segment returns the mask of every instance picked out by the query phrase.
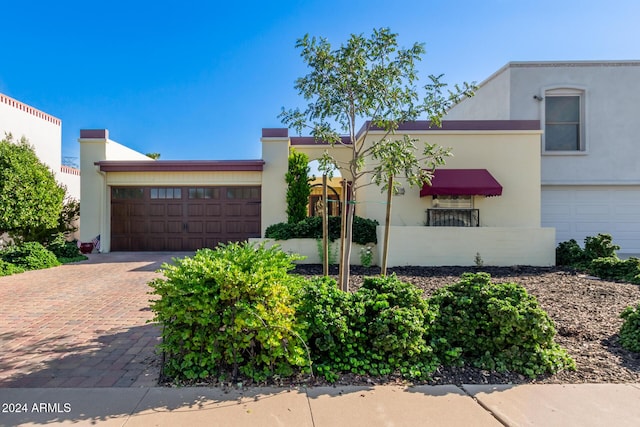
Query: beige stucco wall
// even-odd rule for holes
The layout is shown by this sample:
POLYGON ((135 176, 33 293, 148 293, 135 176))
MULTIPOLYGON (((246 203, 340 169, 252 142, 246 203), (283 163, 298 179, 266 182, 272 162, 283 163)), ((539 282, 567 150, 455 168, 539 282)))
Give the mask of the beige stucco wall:
MULTIPOLYGON (((406 194, 394 196, 391 223, 389 266, 416 265, 474 265, 474 258, 478 252, 486 265, 531 265, 546 266, 555 264, 555 229, 541 228, 540 206, 541 200, 540 177, 540 145, 541 131, 522 130, 476 131, 454 131, 429 130, 411 132, 411 136, 419 140, 418 150, 428 143, 451 148, 454 156, 447 159, 444 168, 459 169, 487 169, 503 187, 503 195, 495 197, 474 196, 474 207, 480 210, 480 228, 450 227, 425 227, 426 209, 431 207, 432 197, 419 197, 420 188, 404 185, 406 194)), ((273 138, 263 142, 264 159, 270 166, 269 175, 263 175, 263 188, 281 182, 269 200, 263 199, 263 231, 269 225, 286 220, 286 207, 284 177, 287 165, 288 143, 287 138, 281 138, 276 142, 273 138)), ((386 213, 386 193, 382 193, 378 187, 371 185, 359 189, 358 196, 357 215, 377 220, 383 226, 386 213)), ((309 257, 305 262, 319 262, 314 242, 296 242, 280 242, 285 250, 302 253, 309 257)), ((317 158, 328 147, 315 145, 296 145, 294 149, 308 154, 311 159, 317 158)), ((381 133, 371 132, 364 144, 371 144, 381 139, 381 133)), ((359 264, 359 252, 355 249, 352 253, 352 263, 359 264)), ((339 155, 345 158, 350 154, 349 150, 340 147, 339 155)), ((378 227, 378 242, 382 241, 384 227, 378 227)), ((380 264, 380 251, 375 251, 375 263, 380 264)))
POLYGON ((106 160, 153 160, 144 155, 107 138, 80 138, 81 176, 80 190, 81 194, 81 220, 80 241, 87 242, 99 235, 101 236, 101 251, 110 252, 110 196, 108 189, 107 174, 100 171, 95 162, 106 160))
MULTIPOLYGON (((491 227, 404 227, 396 226, 391 229, 389 248, 388 267, 413 265, 430 266, 474 266, 476 254, 480 255, 485 266, 511 266, 516 265, 549 266, 555 265, 555 228, 491 227)), ((384 231, 384 227, 377 227, 378 241, 382 241, 384 231)))
MULTIPOLYGON (((419 140, 418 149, 422 148, 426 142, 452 148, 453 157, 446 158, 446 165, 442 168, 454 168, 486 169, 503 185, 503 195, 498 197, 490 197, 478 196, 474 197, 474 207, 480 209, 481 226, 514 227, 540 227, 540 160, 539 151, 541 131, 430 131, 412 131, 411 136, 419 140)), ((414 226, 423 226, 426 220, 426 209, 431 207, 431 197, 419 197, 420 188, 416 187, 412 188, 405 184, 405 195, 394 195, 391 221, 392 225, 414 226)), ((386 193, 381 193, 380 188, 374 185, 361 187, 358 193, 357 215, 378 220, 382 225, 386 215, 386 193)), ((280 208, 282 216, 275 215, 275 203, 269 209, 270 216, 263 219, 263 227, 286 220, 284 215, 286 186, 282 183, 283 191, 280 208)), ((311 156, 320 154, 326 148, 313 145, 305 146, 298 145, 294 148, 311 156)), ((276 172, 276 166, 272 164, 272 176, 283 181, 287 163, 283 163, 280 170, 276 172)), ((371 132, 364 144, 372 144, 382 137, 381 133, 371 132)), ((335 147, 345 158, 349 153, 348 149, 335 147)), ((281 140, 281 152, 286 153, 285 140, 281 140)), ((269 177, 263 175, 263 181, 268 182, 269 177)))
MULTIPOLYGON (((453 157, 448 157, 443 168, 460 169, 487 169, 503 187, 503 195, 495 197, 474 196, 474 207, 480 210, 481 227, 540 227, 540 162, 539 151, 540 131, 429 131, 421 133, 414 132, 411 136, 419 139, 418 147, 424 147, 424 142, 452 148, 453 157)), ((426 209, 431 208, 432 197, 419 197, 420 188, 405 186, 405 194, 393 196, 391 224, 401 226, 423 226, 426 220, 426 209)), ((378 220, 380 224, 384 224, 386 209, 386 191, 383 195, 378 187, 372 185, 363 188, 358 195, 359 203, 357 209, 358 215, 378 220)), ((369 137, 367 144, 378 140, 379 135, 374 134, 369 137)))
MULTIPOLYGON (((249 243, 258 244, 264 243, 267 248, 277 245, 285 252, 292 254, 299 254, 305 256, 305 259, 296 261, 297 264, 321 264, 322 260, 318 248, 319 242, 314 239, 302 239, 276 240, 261 238, 250 238, 249 243)), ((360 253, 365 246, 354 243, 350 259, 350 265, 361 265, 360 253)), ((340 241, 338 240, 330 243, 330 253, 329 260, 338 263, 340 258, 339 254, 340 250, 340 241)), ((372 265, 378 265, 378 261, 377 245, 369 245, 372 255, 372 265)))

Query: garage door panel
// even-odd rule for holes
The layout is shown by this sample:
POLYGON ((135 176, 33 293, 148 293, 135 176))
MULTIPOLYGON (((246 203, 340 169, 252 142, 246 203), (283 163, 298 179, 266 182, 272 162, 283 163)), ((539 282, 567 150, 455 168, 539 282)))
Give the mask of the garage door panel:
POLYGON ((615 243, 622 247, 619 253, 640 253, 640 186, 619 187, 604 186, 585 188, 557 187, 542 187, 542 226, 556 227, 556 238, 558 243, 572 238, 583 244, 584 238, 601 233, 611 234, 615 243))
POLYGON ((165 222, 166 226, 166 232, 171 234, 175 234, 177 233, 179 234, 183 233, 184 228, 182 220, 177 221, 173 220, 169 220, 165 222))
POLYGON ((580 206, 576 213, 577 216, 583 216, 588 217, 593 215, 597 215, 599 216, 604 215, 608 215, 610 210, 609 206, 601 204, 585 204, 580 206))
POLYGON ((187 214, 190 218, 195 217, 203 217, 205 214, 205 206, 204 206, 200 204, 189 204, 187 207, 187 214))
POLYGON ((151 204, 149 207, 149 215, 152 217, 162 217, 166 216, 166 205, 162 204, 151 204))
POLYGON ((213 217, 211 216, 217 217, 221 216, 222 210, 221 205, 219 204, 207 204, 206 207, 206 216, 209 217, 213 217))
POLYGON ((131 223, 130 233, 147 233, 146 220, 144 219, 132 218, 131 223))
POLYGON ((148 215, 148 210, 147 206, 142 204, 136 203, 137 204, 132 204, 129 208, 128 213, 130 216, 141 217, 145 217, 145 219, 148 215))
POLYGON ((166 208, 167 216, 174 217, 182 217, 183 215, 183 208, 182 204, 174 203, 176 202, 170 202, 172 203, 168 203, 166 208))
POLYGON ((154 220, 150 221, 150 232, 153 233, 166 233, 167 231, 166 227, 167 223, 164 221, 152 221, 154 220))
POLYGON ((222 230, 222 223, 218 221, 207 221, 206 226, 206 233, 210 234, 211 233, 220 233, 222 230))
POLYGON ((193 250, 205 247, 216 247, 220 242, 238 241, 260 236, 260 187, 171 187, 115 188, 112 192, 112 201, 111 236, 112 250, 193 250), (129 197, 135 193, 136 197, 129 197))
POLYGON ((205 247, 204 242, 204 238, 202 237, 189 237, 187 240, 187 250, 196 250, 205 247))
POLYGON ((187 231, 189 234, 198 233, 203 233, 205 228, 204 225, 203 221, 195 221, 190 219, 188 222, 188 227, 187 231))
POLYGON ((244 205, 243 204, 235 203, 230 203, 224 207, 224 212, 225 216, 230 217, 237 217, 242 216, 243 212, 242 213, 244 205))

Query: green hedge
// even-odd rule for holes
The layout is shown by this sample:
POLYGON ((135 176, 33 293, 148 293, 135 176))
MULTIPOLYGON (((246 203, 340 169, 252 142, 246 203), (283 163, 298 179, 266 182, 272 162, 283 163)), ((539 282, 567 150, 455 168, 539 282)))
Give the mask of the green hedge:
POLYGON ((445 364, 468 363, 479 368, 500 371, 512 370, 533 377, 547 372, 554 373, 563 369, 575 369, 575 363, 561 347, 553 341, 556 332, 552 321, 544 310, 540 308, 535 297, 529 295, 523 286, 513 283, 492 284, 490 275, 486 273, 465 273, 459 282, 437 290, 429 301, 436 314, 432 332, 438 355, 445 364))
POLYGON ((157 299, 152 302, 155 320, 163 326, 163 349, 167 357, 163 371, 168 377, 178 380, 217 378, 225 380, 242 376, 258 381, 275 376, 287 376, 308 372, 310 364, 314 372, 332 382, 344 373, 373 376, 394 374, 413 379, 426 379, 441 365, 456 365, 465 363, 485 369, 520 372, 530 377, 575 368, 574 362, 553 340, 555 331, 552 321, 522 286, 513 283, 493 284, 487 273, 467 274, 457 283, 438 290, 431 299, 425 299, 414 285, 400 281, 397 277, 368 277, 355 293, 343 293, 332 278, 307 279, 289 273, 296 257, 284 253, 278 248, 255 247, 245 243, 200 250, 193 257, 175 260, 175 265, 163 265, 164 278, 150 282, 157 299))
MULTIPOLYGON (((297 238, 301 238, 322 239, 322 218, 318 216, 313 216, 293 224, 285 223, 279 223, 271 225, 265 230, 265 237, 277 240, 287 240, 297 238)), ((380 224, 375 220, 354 216, 352 242, 364 245, 377 242, 376 227, 380 224)), ((330 216, 328 225, 329 231, 329 239, 333 241, 340 238, 341 218, 336 216, 330 216)))
POLYGON ((340 373, 351 373, 376 376, 396 373, 409 378, 424 379, 436 369, 439 363, 430 345, 430 324, 434 317, 426 300, 421 297, 421 293, 415 286, 400 281, 394 276, 386 277, 366 278, 361 288, 356 293, 346 293, 339 290, 335 281, 328 278, 315 279, 307 283, 299 313, 308 326, 307 334, 315 371, 330 381, 337 379, 340 373))
POLYGON ((596 236, 589 236, 585 238, 585 246, 583 250, 574 239, 565 242, 561 242, 556 249, 556 264, 560 266, 565 266, 588 272, 593 275, 606 280, 622 281, 631 283, 640 284, 640 259, 633 257, 626 260, 622 260, 617 257, 616 252, 621 248, 617 245, 613 244, 611 235, 607 234, 599 234, 596 236))
POLYGON ((22 268, 18 266, 11 263, 5 261, 0 258, 0 276, 6 276, 14 274, 21 273, 25 271, 24 268, 22 268))
POLYGON ((178 379, 199 379, 211 377, 236 379, 240 374, 257 381, 276 375, 286 376, 308 365, 308 356, 304 346, 303 328, 296 318, 296 305, 301 282, 299 277, 287 274, 297 257, 291 256, 276 248, 266 249, 262 246, 255 248, 247 243, 234 243, 211 249, 200 249, 194 256, 175 260, 175 265, 163 264, 164 279, 156 279, 149 283, 158 299, 152 302, 151 307, 155 314, 155 320, 163 325, 161 347, 168 358, 162 374, 178 379))
POLYGON ((634 352, 640 353, 640 302, 636 307, 628 306, 621 314, 621 318, 623 318, 624 322, 620 330, 620 342, 623 347, 634 352))
POLYGON ((0 258, 4 261, 15 265, 25 270, 43 269, 61 265, 55 255, 41 244, 36 242, 27 242, 19 245, 11 246, 0 252, 0 258))

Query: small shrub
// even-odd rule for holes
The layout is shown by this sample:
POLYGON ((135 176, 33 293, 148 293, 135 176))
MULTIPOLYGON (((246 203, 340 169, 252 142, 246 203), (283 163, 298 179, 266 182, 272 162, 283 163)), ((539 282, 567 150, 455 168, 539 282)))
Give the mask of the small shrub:
POLYGON ((24 269, 11 263, 5 261, 1 259, 0 260, 0 276, 6 276, 19 273, 24 272, 24 269))
POLYGON ((512 370, 533 377, 547 372, 554 373, 562 369, 575 369, 575 364, 564 350, 553 341, 555 330, 553 323, 545 311, 540 308, 535 297, 528 295, 523 287, 514 283, 492 284, 490 275, 486 273, 465 273, 459 282, 437 290, 429 301, 436 314, 432 332, 438 356, 447 364, 469 363, 479 368, 500 371, 512 370))
POLYGON ((576 267, 583 264, 585 260, 584 252, 575 239, 571 239, 571 240, 559 243, 558 247, 556 249, 556 264, 559 266, 563 266, 576 267))
POLYGON ((247 243, 234 243, 211 249, 200 249, 192 258, 176 259, 174 265, 163 264, 164 278, 151 281, 152 293, 161 297, 150 304, 156 321, 163 325, 163 341, 161 346, 167 357, 162 373, 175 379, 230 378, 237 379, 239 374, 259 382, 274 375, 290 376, 294 370, 308 365, 308 355, 304 346, 303 326, 296 321, 296 306, 302 278, 287 274, 294 266, 292 261, 300 258, 283 253, 277 246, 266 250, 263 245, 255 247, 247 243))
MULTIPOLYGON (((265 237, 277 240, 286 240, 296 238, 303 238, 322 239, 322 218, 318 216, 313 217, 308 217, 303 220, 293 224, 283 223, 279 223, 271 225, 265 230, 265 237)), ((368 219, 355 216, 354 218, 352 242, 364 245, 371 243, 377 243, 376 227, 380 224, 375 220, 368 219)), ((329 219, 329 239, 333 241, 340 238, 341 217, 331 216, 329 219)))
POLYGON ((601 233, 594 237, 590 236, 585 238, 584 256, 588 262, 598 258, 616 257, 616 252, 621 247, 612 243, 612 236, 608 234, 603 234, 601 233))
POLYGON ((63 258, 70 259, 75 258, 81 255, 78 246, 77 240, 67 241, 63 233, 59 233, 46 245, 47 249, 54 253, 54 254, 58 259, 63 258))
POLYGON ((640 303, 635 307, 630 306, 625 308, 621 314, 621 318, 625 320, 620 330, 620 342, 623 347, 633 352, 640 353, 640 303))
POLYGON ((626 260, 622 260, 616 257, 605 257, 594 259, 590 264, 588 270, 590 273, 602 279, 608 280, 621 281, 638 284, 640 284, 640 259, 633 257, 626 260))
POLYGON ((377 243, 377 234, 376 229, 379 224, 377 220, 354 216, 353 231, 353 242, 360 244, 365 245, 372 243, 377 243))
MULTIPOLYGON (((328 249, 328 265, 337 265, 337 255, 338 255, 336 246, 329 240, 328 249)), ((316 239, 316 245, 318 253, 319 258, 321 263, 324 263, 324 251, 322 239, 316 239)))
POLYGON ((425 378, 437 368, 438 362, 429 344, 429 326, 434 317, 426 301, 422 298, 419 290, 412 285, 400 281, 394 276, 386 277, 366 278, 361 288, 353 294, 340 291, 332 278, 313 279, 305 287, 299 314, 306 321, 308 339, 316 371, 330 381, 337 379, 340 373, 353 373, 361 375, 385 375, 397 373, 409 378, 425 378))
POLYGON ((362 266, 367 268, 371 267, 373 255, 371 246, 365 246, 360 249, 360 261, 362 266))
POLYGON ((6 262, 13 264, 27 270, 43 269, 61 265, 54 254, 39 243, 35 242, 27 242, 19 245, 11 246, 1 252, 0 257, 6 262))

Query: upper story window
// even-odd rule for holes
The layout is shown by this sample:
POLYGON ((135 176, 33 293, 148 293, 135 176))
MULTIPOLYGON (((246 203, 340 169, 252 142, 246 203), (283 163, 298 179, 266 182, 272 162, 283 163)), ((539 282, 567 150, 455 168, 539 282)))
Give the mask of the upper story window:
POLYGON ((544 150, 548 152, 573 152, 585 150, 584 124, 584 91, 573 89, 554 89, 545 92, 544 103, 544 150))

